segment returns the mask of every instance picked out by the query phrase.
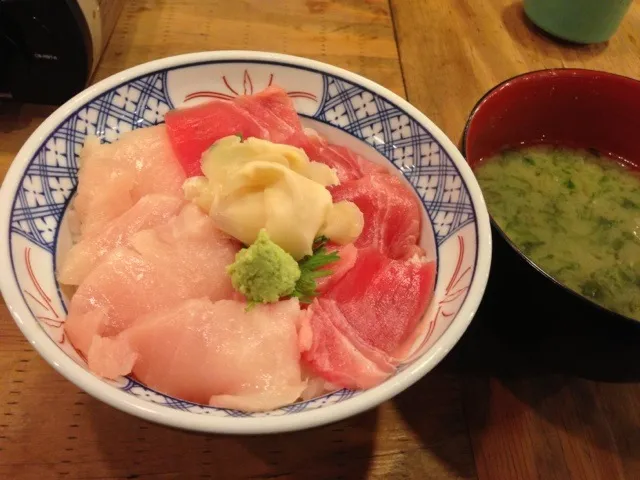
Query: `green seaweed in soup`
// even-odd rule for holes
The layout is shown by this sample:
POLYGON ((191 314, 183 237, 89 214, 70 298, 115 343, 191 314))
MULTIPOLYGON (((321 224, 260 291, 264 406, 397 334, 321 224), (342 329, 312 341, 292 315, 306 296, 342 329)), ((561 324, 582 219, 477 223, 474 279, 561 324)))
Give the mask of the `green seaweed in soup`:
POLYGON ((491 214, 500 227, 521 250, 546 272, 575 291, 616 312, 640 320, 640 177, 609 159, 602 159, 594 152, 550 146, 534 146, 504 152, 481 163, 475 171, 491 214))

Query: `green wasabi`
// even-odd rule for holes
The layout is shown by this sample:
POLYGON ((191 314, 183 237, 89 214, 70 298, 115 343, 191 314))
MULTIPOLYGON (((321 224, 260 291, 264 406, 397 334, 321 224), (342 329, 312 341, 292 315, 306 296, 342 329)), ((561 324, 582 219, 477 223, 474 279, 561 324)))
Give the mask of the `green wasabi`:
POLYGON ((292 294, 301 275, 300 267, 293 257, 270 239, 267 233, 263 228, 259 233, 255 242, 247 248, 242 249, 236 254, 235 262, 227 267, 234 288, 245 296, 249 303, 271 303, 276 302, 281 298, 292 294))

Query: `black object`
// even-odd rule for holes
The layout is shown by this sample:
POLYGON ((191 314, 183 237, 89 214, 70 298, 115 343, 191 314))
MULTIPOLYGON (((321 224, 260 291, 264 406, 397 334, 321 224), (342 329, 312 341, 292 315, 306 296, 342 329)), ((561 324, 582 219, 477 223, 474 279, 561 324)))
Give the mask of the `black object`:
POLYGON ((61 104, 85 88, 91 76, 95 59, 93 42, 85 16, 76 0, 0 0, 0 98, 7 98, 22 102, 50 104, 61 104))

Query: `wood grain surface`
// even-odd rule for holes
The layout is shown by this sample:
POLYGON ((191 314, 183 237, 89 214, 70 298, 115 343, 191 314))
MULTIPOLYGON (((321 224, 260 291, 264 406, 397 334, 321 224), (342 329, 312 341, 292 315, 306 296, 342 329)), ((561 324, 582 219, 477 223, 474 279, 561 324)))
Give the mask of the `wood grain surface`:
POLYGON ((577 67, 608 71, 640 79, 640 5, 635 1, 616 34, 608 43, 586 46, 574 45, 554 40, 542 33, 525 16, 521 1, 505 0, 454 0, 446 2, 435 0, 391 0, 392 10, 408 99, 432 119, 455 141, 460 138, 466 119, 474 105, 485 92, 500 82, 518 74, 546 68, 577 67))
MULTIPOLYGON (((488 294, 469 332, 440 366, 413 387, 381 407, 335 425, 292 434, 250 438, 192 434, 150 424, 117 411, 89 397, 59 375, 32 350, 13 323, 5 306, 0 311, 0 479, 82 478, 93 479, 288 478, 331 479, 622 479, 640 479, 640 334, 635 325, 604 324, 578 309, 556 309, 537 291, 508 290, 504 280, 520 273, 493 269, 488 294)), ((520 72, 555 66, 584 66, 640 77, 640 7, 636 2, 617 35, 605 46, 577 47, 558 43, 542 35, 525 20, 520 4, 499 0, 391 0, 283 0, 276 2, 256 0, 129 0, 96 74, 97 80, 142 62, 184 52, 224 49, 251 49, 291 53, 321 60, 358 72, 406 97, 441 126, 454 141, 459 140, 467 114, 479 97, 496 83, 520 72)), ((19 147, 53 108, 4 105, 0 107, 0 171, 3 177, 19 147)))

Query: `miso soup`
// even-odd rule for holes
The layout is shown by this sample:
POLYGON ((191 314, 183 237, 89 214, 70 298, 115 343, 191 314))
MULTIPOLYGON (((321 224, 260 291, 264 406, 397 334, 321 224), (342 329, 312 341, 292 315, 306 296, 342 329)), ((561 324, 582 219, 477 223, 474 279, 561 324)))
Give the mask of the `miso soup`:
POLYGON ((608 158, 602 158, 595 152, 551 146, 536 146, 506 151, 485 160, 477 167, 475 172, 484 193, 489 211, 499 226, 516 245, 543 270, 568 287, 601 305, 621 314, 640 320, 640 177, 636 172, 622 166, 608 158))

